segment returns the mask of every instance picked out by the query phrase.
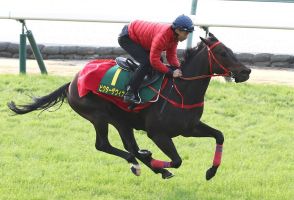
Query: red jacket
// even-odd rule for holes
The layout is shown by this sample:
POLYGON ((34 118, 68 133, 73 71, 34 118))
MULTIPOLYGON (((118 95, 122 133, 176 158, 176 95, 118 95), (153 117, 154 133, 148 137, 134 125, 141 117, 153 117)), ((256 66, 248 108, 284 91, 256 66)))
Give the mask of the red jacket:
POLYGON ((161 72, 166 73, 169 71, 168 67, 160 61, 162 51, 166 51, 166 57, 169 64, 173 66, 179 67, 180 65, 177 55, 177 48, 178 42, 175 37, 171 25, 167 24, 153 23, 144 21, 136 20, 128 25, 128 32, 130 39, 139 44, 146 50, 150 51, 150 62, 153 67, 157 70, 161 72))

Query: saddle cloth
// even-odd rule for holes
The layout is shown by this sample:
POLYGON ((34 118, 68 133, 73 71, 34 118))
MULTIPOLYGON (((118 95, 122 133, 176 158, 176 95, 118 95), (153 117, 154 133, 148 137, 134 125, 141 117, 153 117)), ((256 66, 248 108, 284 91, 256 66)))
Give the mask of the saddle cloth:
MULTIPOLYGON (((158 94, 152 90, 147 86, 141 88, 139 93, 141 100, 142 104, 137 105, 134 110, 131 110, 128 108, 129 104, 125 103, 122 98, 124 94, 131 75, 130 76, 130 72, 123 70, 118 66, 114 60, 95 60, 90 62, 79 72, 78 79, 78 88, 79 96, 82 97, 91 92, 112 102, 122 109, 126 111, 134 111, 135 112, 145 108, 158 99, 158 94)), ((158 80, 151 84, 158 92, 163 84, 164 87, 167 81, 162 74, 158 80)))
MULTIPOLYGON (((131 72, 122 69, 119 65, 115 65, 108 70, 103 77, 100 83, 98 88, 98 92, 104 93, 110 95, 119 97, 123 97, 126 91, 126 88, 130 80, 131 76, 131 72)), ((151 90, 149 87, 145 86, 145 87, 141 88, 139 92, 139 96, 141 100, 141 103, 145 103, 153 100, 154 97, 158 95, 158 94, 151 90)), ((151 84, 152 87, 159 91, 163 80, 163 74, 158 80, 151 84)))

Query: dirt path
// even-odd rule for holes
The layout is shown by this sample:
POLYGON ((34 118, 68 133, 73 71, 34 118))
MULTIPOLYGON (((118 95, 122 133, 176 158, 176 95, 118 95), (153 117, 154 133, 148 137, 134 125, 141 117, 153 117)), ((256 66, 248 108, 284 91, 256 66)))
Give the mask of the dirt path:
MULTIPOLYGON (((88 61, 86 60, 80 60, 82 61, 76 60, 46 60, 44 61, 48 74, 67 76, 72 76, 78 72, 88 61)), ((19 60, 17 59, 10 59, 0 58, 0 74, 18 74, 19 72, 19 60)), ((38 66, 38 64, 36 60, 27 60, 26 65, 26 70, 27 74, 40 74, 40 70, 38 66)))
MULTIPOLYGON (((248 82, 253 83, 261 83, 274 84, 294 86, 294 69, 288 69, 268 68, 252 67, 252 72, 250 78, 248 82)), ((65 76, 74 76, 78 71, 84 67, 88 60, 45 60, 45 65, 49 74, 65 76)), ((19 74, 19 63, 18 59, 10 59, 0 58, 0 74, 19 74)), ((27 74, 41 74, 37 64, 36 60, 27 60, 27 74)), ((223 80, 222 78, 219 80, 223 80)))

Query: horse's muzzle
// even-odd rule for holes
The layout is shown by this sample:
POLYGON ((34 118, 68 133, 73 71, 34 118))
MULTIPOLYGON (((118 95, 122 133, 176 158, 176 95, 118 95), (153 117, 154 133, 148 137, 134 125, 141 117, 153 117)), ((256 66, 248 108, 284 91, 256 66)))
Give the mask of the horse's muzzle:
POLYGON ((250 76, 249 76, 251 72, 251 69, 247 68, 243 70, 238 73, 239 74, 234 75, 235 82, 237 83, 244 82, 248 80, 250 76))

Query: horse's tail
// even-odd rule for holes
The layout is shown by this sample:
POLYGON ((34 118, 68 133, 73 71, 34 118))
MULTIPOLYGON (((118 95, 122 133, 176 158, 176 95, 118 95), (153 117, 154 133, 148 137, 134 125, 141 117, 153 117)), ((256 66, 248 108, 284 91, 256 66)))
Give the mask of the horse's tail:
POLYGON ((7 105, 10 109, 11 110, 17 114, 24 114, 28 113, 32 111, 39 110, 46 110, 55 105, 59 102, 61 102, 60 106, 59 107, 63 104, 64 100, 67 98, 66 93, 67 90, 70 84, 70 82, 65 84, 51 93, 45 96, 39 97, 34 97, 32 98, 33 102, 29 104, 23 105, 17 105, 12 101, 8 103, 7 104, 7 105))

